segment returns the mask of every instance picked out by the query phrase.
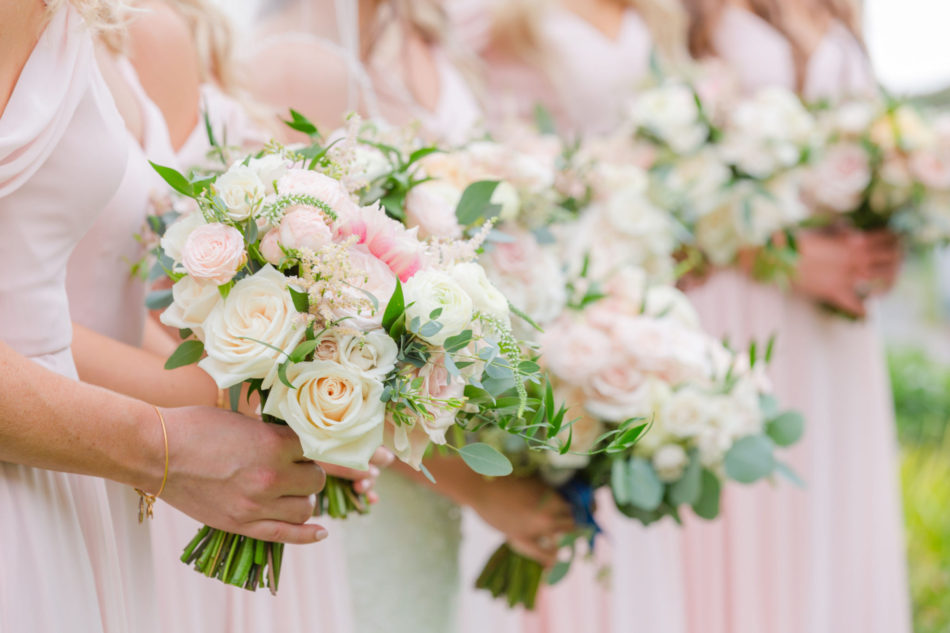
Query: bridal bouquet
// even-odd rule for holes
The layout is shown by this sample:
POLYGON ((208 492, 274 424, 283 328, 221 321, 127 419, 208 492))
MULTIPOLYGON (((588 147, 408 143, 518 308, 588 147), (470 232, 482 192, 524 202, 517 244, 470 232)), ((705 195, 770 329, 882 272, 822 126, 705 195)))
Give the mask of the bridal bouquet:
POLYGON ((652 148, 651 192, 660 207, 671 209, 692 234, 691 245, 715 266, 732 264, 743 250, 756 250, 755 274, 766 280, 785 272, 793 261, 795 243, 789 230, 807 217, 798 195, 805 164, 816 136, 816 122, 795 94, 779 88, 770 88, 748 97, 739 97, 737 92, 723 87, 728 81, 700 74, 693 82, 668 78, 640 95, 630 108, 629 120, 635 144, 652 148), (785 239, 775 238, 785 231, 785 239))
MULTIPOLYGON (((241 397, 259 396, 264 421, 286 423, 298 434, 306 458, 363 470, 376 449, 385 444, 403 461, 426 473, 421 460, 432 443, 457 451, 471 468, 485 475, 508 475, 512 465, 486 444, 450 445, 445 434, 455 426, 493 427, 518 435, 534 447, 542 443, 547 423, 558 415, 543 402, 528 398, 527 388, 544 382, 535 360, 512 334, 508 303, 475 260, 479 240, 427 240, 388 215, 381 204, 360 205, 353 193, 366 185, 344 186, 355 167, 335 161, 328 148, 295 152, 272 143, 262 152, 229 165, 223 173, 189 179, 172 169, 155 166, 169 184, 193 203, 193 210, 163 228, 157 262, 175 282, 161 320, 179 330, 184 341, 165 365, 170 368, 196 362, 230 393, 232 408, 241 397)), ((205 574, 251 590, 266 583, 277 590, 282 547, 204 527, 187 547, 181 559, 205 574)), ((345 482, 329 477, 318 506, 333 517, 366 510, 365 503, 345 482)))
POLYGON ((822 140, 804 184, 804 197, 813 207, 817 222, 834 224, 842 221, 860 230, 892 229, 903 235, 910 243, 924 246, 947 242, 950 238, 950 122, 945 118, 930 118, 909 104, 879 99, 851 100, 835 106, 823 104, 816 107, 822 131, 822 140))

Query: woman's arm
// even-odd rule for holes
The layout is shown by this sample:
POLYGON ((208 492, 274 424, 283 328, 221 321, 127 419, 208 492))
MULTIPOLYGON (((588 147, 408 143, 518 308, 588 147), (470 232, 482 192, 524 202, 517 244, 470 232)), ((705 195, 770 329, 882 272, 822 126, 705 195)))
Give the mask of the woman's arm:
MULTIPOLYGON (((262 539, 306 543, 323 539, 327 532, 320 526, 304 523, 312 514, 313 504, 309 496, 323 488, 324 473, 317 465, 303 459, 299 442, 290 429, 253 420, 240 415, 205 407, 164 409, 169 459, 167 482, 162 498, 191 516, 214 527, 262 539)), ((165 449, 159 416, 151 405, 90 385, 79 383, 44 369, 0 342, 0 383, 5 391, 0 401, 0 460, 34 467, 101 477, 153 492, 160 488, 164 470, 165 449)))

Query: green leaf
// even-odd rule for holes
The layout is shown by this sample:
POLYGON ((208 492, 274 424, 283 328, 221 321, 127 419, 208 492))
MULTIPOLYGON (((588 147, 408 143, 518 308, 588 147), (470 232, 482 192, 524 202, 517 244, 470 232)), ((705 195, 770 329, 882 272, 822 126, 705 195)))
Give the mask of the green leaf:
POLYGON ((724 460, 725 472, 732 479, 741 483, 752 483, 770 474, 775 469, 775 460, 773 454, 773 445, 770 439, 763 435, 756 435, 744 437, 735 442, 726 455, 724 460))
MULTIPOLYGON (((606 449, 606 453, 612 453, 623 452, 634 446, 641 437, 647 432, 650 425, 649 423, 643 423, 626 429, 619 433, 611 442, 606 449)), ((637 418, 626 421, 631 422, 637 420, 637 418)))
POLYGON ((776 461, 775 472, 781 475, 800 488, 805 488, 806 484, 790 466, 782 462, 776 461))
POLYGON ((497 215, 500 209, 500 205, 495 205, 490 202, 492 196, 499 183, 498 181, 478 181, 468 186, 463 193, 456 208, 456 216, 461 226, 465 227, 478 224, 497 215))
POLYGON ((455 353, 465 348, 471 341, 473 334, 472 330, 465 330, 459 334, 446 339, 443 346, 446 351, 450 353, 455 353))
POLYGON ((164 289, 162 290, 156 290, 148 293, 145 302, 147 309, 152 310, 160 310, 167 307, 173 303, 172 289, 164 289))
POLYGON ((405 310, 404 298, 402 286, 397 278, 395 289, 383 315, 382 326, 386 331, 391 332, 393 326, 405 310))
POLYGON ((320 338, 314 338, 316 339, 307 340, 300 343, 296 346, 289 356, 289 360, 293 363, 303 362, 309 354, 310 354, 320 345, 320 338))
POLYGON ((780 413, 778 401, 772 394, 760 394, 759 398, 760 408, 765 418, 768 419, 775 417, 780 413))
POLYGON ((164 368, 168 370, 184 366, 198 362, 201 358, 204 352, 204 345, 201 341, 195 340, 189 340, 183 342, 172 354, 166 362, 164 368))
POLYGON ((437 147, 431 146, 421 148, 414 151, 408 156, 407 166, 429 155, 443 151, 437 147))
POLYGON ((685 470, 681 478, 670 486, 670 498, 674 506, 684 505, 693 505, 699 501, 702 493, 702 467, 698 458, 698 454, 695 450, 691 452, 690 461, 685 470))
POLYGON ((548 135, 553 135, 557 133, 556 125, 551 113, 543 104, 537 103, 534 108, 534 121, 537 129, 541 134, 548 135))
POLYGON ((512 465, 507 458, 490 445, 482 443, 475 443, 464 446, 459 449, 459 454, 468 466, 475 472, 485 476, 506 476, 512 473, 513 469, 512 465))
POLYGON ((294 385, 289 381, 287 374, 287 370, 291 362, 287 361, 278 366, 278 377, 281 382, 290 389, 295 389, 294 385))
POLYGON ((428 321, 419 328, 418 333, 422 338, 428 338, 433 336, 440 332, 443 328, 443 323, 436 321, 428 321))
POLYGON ((318 128, 306 117, 294 109, 290 109, 290 113, 292 118, 290 121, 284 120, 282 121, 290 128, 303 133, 311 137, 319 135, 318 128))
POLYGON ((175 190, 185 196, 192 198, 194 197, 194 188, 187 178, 175 169, 157 164, 153 162, 149 161, 150 164, 157 173, 175 190))
POLYGON ((229 402, 230 408, 233 412, 237 412, 239 406, 240 398, 242 391, 242 383, 238 383, 229 387, 229 402))
POLYGON ((804 420, 800 413, 793 411, 786 411, 766 423, 766 433, 777 446, 786 447, 796 443, 802 436, 804 432, 804 420))
POLYGON ((557 583, 565 577, 569 571, 571 566, 571 561, 558 561, 550 570, 547 575, 546 581, 548 585, 553 585, 557 583))
POLYGON ((434 477, 424 464, 420 464, 420 470, 429 481, 433 484, 437 483, 434 477))
POLYGON ((663 498, 664 486, 657 476, 651 464, 644 459, 638 457, 630 460, 628 464, 629 473, 630 501, 634 506, 646 511, 652 511, 659 507, 663 498))
POLYGON ((715 519, 719 515, 720 504, 721 484, 719 479, 713 472, 703 468, 702 473, 701 486, 702 490, 699 498, 696 502, 692 504, 693 510, 697 516, 709 520, 715 519))
POLYGON ((611 487, 615 501, 619 505, 625 505, 631 502, 630 488, 629 486, 630 480, 627 460, 623 459, 613 459, 611 462, 611 487))
POLYGON ((292 298, 295 308, 298 312, 305 313, 309 313, 309 294, 288 285, 288 290, 292 298))

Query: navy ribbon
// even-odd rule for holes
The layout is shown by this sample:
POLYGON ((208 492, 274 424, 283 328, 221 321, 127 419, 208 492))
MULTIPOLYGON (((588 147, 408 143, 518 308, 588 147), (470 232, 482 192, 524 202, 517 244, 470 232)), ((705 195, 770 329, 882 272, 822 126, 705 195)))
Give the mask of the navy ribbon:
POLYGON ((558 492, 566 499, 571 507, 574 520, 578 528, 590 532, 589 544, 593 549, 595 537, 603 531, 598 524, 594 515, 595 490, 588 482, 579 476, 576 476, 558 488, 558 492))

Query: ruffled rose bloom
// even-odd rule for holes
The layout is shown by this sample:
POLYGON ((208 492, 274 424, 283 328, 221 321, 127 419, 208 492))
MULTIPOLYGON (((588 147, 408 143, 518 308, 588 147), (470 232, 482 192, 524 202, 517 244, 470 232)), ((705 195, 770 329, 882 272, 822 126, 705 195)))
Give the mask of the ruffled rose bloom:
POLYGON ((463 233, 456 219, 455 210, 461 197, 462 193, 458 188, 449 183, 437 180, 430 180, 415 186, 408 193, 405 200, 405 207, 407 224, 411 227, 418 227, 422 235, 444 238, 458 238, 463 233))
POLYGON ((230 219, 237 222, 247 220, 264 199, 265 187, 255 170, 250 167, 240 164, 234 164, 213 183, 213 190, 224 203, 227 209, 227 214, 230 219))
POLYGON ((269 154, 260 158, 253 158, 249 160, 248 167, 253 170, 264 185, 267 193, 276 193, 276 182, 290 169, 290 162, 278 154, 269 154))
POLYGON ((372 255, 385 263, 403 282, 407 281, 422 268, 424 247, 417 237, 417 229, 406 229, 398 222, 386 216, 384 211, 377 206, 369 206, 357 210, 338 224, 337 231, 342 237, 356 236, 359 243, 364 245, 372 255))
POLYGON ((198 337, 202 338, 202 328, 205 320, 213 309, 221 300, 221 296, 215 284, 208 282, 202 282, 186 275, 172 286, 173 303, 160 315, 160 321, 167 326, 183 329, 192 329, 198 337))
POLYGON ((261 241, 260 249, 262 254, 269 263, 276 265, 280 264, 284 257, 284 249, 291 250, 307 249, 313 252, 317 252, 332 241, 332 235, 330 229, 327 225, 324 213, 310 207, 300 206, 293 208, 286 213, 277 227, 266 234, 261 241))
POLYGON ((687 386, 674 393, 660 412, 663 422, 664 429, 671 435, 679 439, 691 439, 700 435, 704 430, 710 426, 711 420, 709 409, 712 397, 692 386, 687 386))
POLYGON ((459 284, 472 300, 475 308, 478 312, 496 319, 504 324, 509 325, 509 313, 508 300, 491 282, 480 264, 472 262, 455 265, 449 272, 450 276, 459 284))
POLYGON ((337 311, 337 318, 345 318, 344 325, 362 330, 372 330, 380 327, 385 310, 395 290, 396 277, 386 264, 375 257, 363 246, 354 246, 347 251, 348 262, 351 270, 351 282, 353 286, 343 290, 361 307, 357 310, 343 309, 337 311), (369 301, 367 295, 371 295, 375 299, 376 307, 369 301))
POLYGON ((687 329, 669 320, 644 317, 620 317, 616 321, 611 332, 618 350, 626 355, 624 361, 637 371, 657 377, 669 384, 678 384, 682 382, 708 380, 712 371, 708 354, 708 340, 705 334, 687 329))
POLYGON ((262 412, 283 419, 299 437, 306 458, 365 471, 369 466, 369 460, 383 441, 385 406, 381 399, 383 386, 381 382, 332 361, 317 360, 290 365, 286 375, 293 388, 288 388, 281 380, 273 384, 262 412))
POLYGON ((287 287, 287 279, 268 264, 256 273, 237 282, 226 299, 220 302, 210 313, 204 323, 205 349, 208 356, 198 363, 215 381, 220 388, 226 388, 249 379, 259 378, 264 380, 264 387, 268 388, 276 381, 277 367, 305 336, 305 319, 296 309, 287 287))
POLYGON ((865 191, 871 180, 871 170, 867 153, 858 143, 841 143, 832 146, 809 173, 806 182, 808 194, 818 204, 831 210, 839 212, 848 212, 857 208, 865 191))
POLYGON ((358 206, 354 203, 345 187, 338 181, 318 172, 302 169, 292 169, 282 176, 277 183, 277 191, 282 195, 298 194, 311 196, 326 204, 339 218, 343 218, 358 211, 358 206))
POLYGON ((183 250, 182 263, 188 274, 197 279, 211 281, 218 285, 223 285, 230 281, 244 264, 246 260, 243 236, 237 229, 221 223, 213 223, 200 226, 191 232, 187 239, 183 250))
POLYGON ((458 408, 446 405, 447 401, 462 398, 466 382, 462 378, 451 375, 444 365, 444 356, 440 354, 433 354, 428 363, 414 373, 414 378, 420 376, 423 380, 419 391, 433 402, 426 407, 433 417, 430 421, 421 417, 416 417, 411 425, 397 425, 392 422, 392 446, 394 454, 415 469, 419 469, 428 443, 445 444, 446 431, 455 423, 458 408))
POLYGON ((160 241, 160 245, 166 255, 176 262, 182 262, 186 242, 191 233, 199 227, 206 224, 204 217, 200 211, 195 210, 189 213, 181 215, 176 221, 167 228, 160 241))
POLYGON ((542 358, 546 366, 557 376, 574 384, 584 385, 596 374, 604 370, 610 361, 613 344, 609 337, 604 331, 581 320, 574 319, 569 315, 565 315, 546 327, 539 341, 543 351, 542 358))
POLYGON ((514 151, 511 147, 489 141, 478 141, 468 145, 465 151, 470 163, 476 170, 481 172, 478 179, 489 179, 506 181, 518 189, 537 191, 554 186, 555 174, 551 165, 526 154, 514 151))
POLYGON ((652 463, 655 470, 660 481, 667 483, 671 483, 680 479, 689 460, 686 452, 684 448, 677 444, 668 444, 659 448, 653 455, 652 463))
MULTIPOLYGON (((663 381, 646 377, 626 362, 619 362, 595 377, 585 391, 588 398, 585 406, 592 415, 609 422, 620 422, 635 417, 649 418, 659 411, 672 394, 670 387, 663 381)), ((658 431, 654 438, 660 438, 663 434, 655 428, 651 432, 658 431)))
POLYGON ((914 153, 910 160, 910 168, 915 177, 929 189, 950 190, 950 156, 946 153, 930 151, 920 151, 914 153))
POLYGON ((474 309, 473 300, 458 283, 447 273, 436 270, 426 270, 418 273, 407 282, 404 288, 407 320, 411 321, 417 318, 422 326, 430 321, 430 315, 439 308, 442 313, 434 320, 443 325, 438 332, 421 338, 434 346, 442 346, 448 338, 459 334, 472 324, 474 309))
POLYGON ((395 367, 398 351, 398 347, 391 337, 380 329, 359 335, 351 335, 342 340, 339 355, 341 364, 365 375, 382 381, 395 367))

